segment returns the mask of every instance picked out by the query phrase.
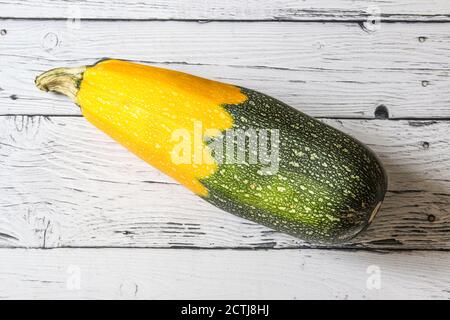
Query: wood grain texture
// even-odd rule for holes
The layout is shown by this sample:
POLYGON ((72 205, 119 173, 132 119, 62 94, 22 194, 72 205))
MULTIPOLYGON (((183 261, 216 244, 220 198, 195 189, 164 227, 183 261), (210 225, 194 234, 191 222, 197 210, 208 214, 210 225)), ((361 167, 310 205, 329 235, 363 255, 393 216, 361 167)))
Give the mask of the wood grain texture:
POLYGON ((362 21, 368 18, 371 6, 379 9, 382 19, 386 21, 450 21, 450 3, 446 0, 350 0, 304 0, 300 1, 292 0, 249 0, 245 1, 231 0, 226 1, 212 0, 199 0, 195 1, 179 0, 145 0, 105 1, 91 0, 76 2, 70 2, 62 0, 1 0, 0 5, 0 17, 7 18, 49 18, 53 19, 70 18, 99 19, 155 19, 168 20, 172 19, 195 20, 262 20, 341 21, 362 21))
MULTIPOLYGON (((311 247, 306 243, 219 210, 208 204, 131 154, 80 117, 13 117, 3 116, 0 120, 0 245, 6 247, 123 247, 132 247, 285 248, 311 247)), ((450 121, 326 120, 328 124, 349 133, 368 145, 379 155, 387 170, 390 182, 387 198, 372 226, 349 246, 363 248, 422 249, 450 249, 450 172, 449 168, 450 146, 448 139, 450 128, 450 121)))
POLYGON ((450 252, 409 252, 387 253, 352 252, 329 250, 279 250, 257 251, 208 250, 105 249, 10 250, 0 249, 0 298, 5 299, 204 299, 450 299, 450 276, 448 270, 450 262, 450 252), (379 279, 379 289, 373 285, 379 279))
POLYGON ((450 250, 450 145, 448 139, 450 132, 450 37, 449 32, 450 4, 449 0, 251 0, 247 1, 129 0, 118 1, 0 0, 0 248, 0 299, 27 298, 62 299, 66 298, 173 299, 197 298, 250 299, 450 299, 449 252, 433 250, 450 250), (369 145, 380 156, 388 171, 390 183, 386 201, 371 227, 351 244, 331 250, 314 249, 308 244, 216 209, 132 155, 78 116, 80 110, 64 97, 39 92, 32 83, 36 75, 53 67, 94 63, 104 57, 131 59, 253 88, 272 95, 313 116, 332 118, 374 118, 377 106, 387 106, 390 119, 411 119, 398 121, 328 119, 323 121, 353 135, 369 145), (381 289, 369 290, 366 284, 370 276, 370 266, 381 271, 381 289), (428 251, 399 251, 394 249, 424 249, 428 251), (80 290, 76 288, 77 274, 80 278, 80 290), (226 248, 263 250, 221 250, 226 248), (59 248, 49 250, 23 248, 59 248))
POLYGON ((19 114, 70 115, 79 114, 78 109, 64 97, 51 96, 36 89, 33 80, 39 73, 54 67, 91 64, 105 56, 142 61, 252 88, 269 94, 313 116, 348 118, 374 118, 374 112, 379 105, 387 106, 391 118, 450 118, 450 76, 450 36, 447 24, 385 24, 376 32, 368 33, 354 23, 238 23, 219 22, 203 24, 190 22, 83 21, 79 29, 69 29, 65 21, 0 21, 0 27, 8 31, 0 39, 1 44, 0 61, 0 114, 19 114))

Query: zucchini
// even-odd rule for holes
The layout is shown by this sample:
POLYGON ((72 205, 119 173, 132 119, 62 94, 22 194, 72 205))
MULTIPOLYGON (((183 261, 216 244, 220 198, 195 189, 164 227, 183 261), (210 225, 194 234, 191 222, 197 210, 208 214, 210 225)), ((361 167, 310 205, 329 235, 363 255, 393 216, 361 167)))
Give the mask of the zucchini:
POLYGON ((90 66, 52 69, 37 77, 35 83, 40 90, 64 93, 79 105, 86 119, 147 162, 173 178, 207 201, 226 211, 310 242, 337 243, 347 241, 367 227, 379 210, 387 189, 387 177, 379 160, 368 148, 353 138, 269 96, 249 89, 202 78, 180 72, 118 60, 107 59, 90 66))

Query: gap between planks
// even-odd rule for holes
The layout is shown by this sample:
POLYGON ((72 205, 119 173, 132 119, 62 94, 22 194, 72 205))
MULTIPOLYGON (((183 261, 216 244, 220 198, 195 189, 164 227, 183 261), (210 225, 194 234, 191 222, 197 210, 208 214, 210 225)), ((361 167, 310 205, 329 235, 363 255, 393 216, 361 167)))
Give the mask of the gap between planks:
MULTIPOLYGON (((450 121, 450 118, 431 118, 423 117, 417 118, 413 117, 391 118, 361 117, 329 116, 316 116, 312 118, 323 120, 357 120, 376 121, 380 121, 380 120, 388 122, 391 121, 406 121, 410 122, 413 127, 416 122, 417 126, 430 124, 434 122, 441 121, 450 121)), ((32 114, 12 113, 10 114, 0 114, 0 117, 27 117, 60 118, 85 118, 81 113, 72 115, 70 114, 32 114)))
MULTIPOLYGON (((189 22, 202 24, 213 23, 290 23, 322 23, 345 24, 357 24, 362 29, 370 32, 370 29, 366 30, 366 22, 368 22, 366 18, 344 20, 344 19, 337 20, 327 19, 297 19, 293 20, 281 19, 278 20, 274 19, 270 20, 266 19, 242 19, 238 20, 228 19, 164 19, 152 18, 132 19, 110 18, 105 19, 93 18, 80 18, 79 22, 189 22)), ((411 20, 405 19, 391 19, 381 20, 380 23, 393 24, 400 23, 408 25, 411 24, 445 24, 450 23, 450 15, 444 15, 428 16, 429 20, 426 19, 427 16, 421 16, 419 15, 416 17, 424 19, 411 20)), ((0 17, 0 21, 51 21, 62 21, 66 22, 69 18, 60 17, 48 18, 4 17, 0 17)))

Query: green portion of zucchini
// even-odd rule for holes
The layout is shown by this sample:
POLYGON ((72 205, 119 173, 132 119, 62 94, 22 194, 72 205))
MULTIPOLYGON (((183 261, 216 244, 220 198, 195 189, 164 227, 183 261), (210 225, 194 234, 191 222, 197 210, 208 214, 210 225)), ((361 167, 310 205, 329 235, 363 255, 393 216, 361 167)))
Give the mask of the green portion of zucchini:
MULTIPOLYGON (((387 177, 378 159, 368 148, 353 138, 342 132, 308 116, 273 98, 258 92, 243 88, 241 89, 249 98, 243 103, 235 105, 225 105, 226 110, 234 117, 234 125, 232 129, 236 134, 249 133, 243 144, 234 140, 235 154, 245 154, 245 162, 232 163, 214 151, 222 143, 224 151, 230 140, 226 132, 207 142, 220 166, 216 173, 200 181, 210 190, 208 196, 204 197, 207 201, 224 210, 272 228, 312 242, 337 243, 349 240, 369 225, 379 208, 387 190, 387 177), (264 162, 259 159, 256 164, 250 157, 254 146, 251 137, 255 131, 258 137, 267 135, 268 156, 264 162), (274 163, 277 150, 278 162, 274 163), (278 146, 276 139, 278 133, 278 146)), ((263 139, 259 139, 258 146, 260 151, 263 139)))

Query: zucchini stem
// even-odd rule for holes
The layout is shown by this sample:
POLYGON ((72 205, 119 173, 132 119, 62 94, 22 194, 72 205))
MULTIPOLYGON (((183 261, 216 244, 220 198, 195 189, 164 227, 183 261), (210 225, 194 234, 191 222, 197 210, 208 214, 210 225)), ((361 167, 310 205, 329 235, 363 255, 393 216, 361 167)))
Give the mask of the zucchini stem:
POLYGON ((35 82, 36 86, 41 90, 48 92, 49 91, 55 92, 63 94, 67 96, 76 102, 76 96, 79 90, 83 75, 86 69, 86 65, 81 67, 67 68, 57 68, 47 71, 36 77, 35 82))

